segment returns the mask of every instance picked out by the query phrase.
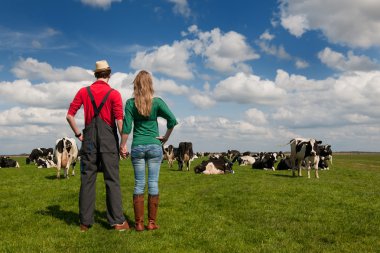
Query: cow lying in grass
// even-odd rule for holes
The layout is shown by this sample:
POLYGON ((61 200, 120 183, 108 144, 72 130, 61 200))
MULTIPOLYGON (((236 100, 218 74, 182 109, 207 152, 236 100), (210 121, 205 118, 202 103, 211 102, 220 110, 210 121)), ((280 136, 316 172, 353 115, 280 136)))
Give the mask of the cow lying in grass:
POLYGON ((218 157, 220 158, 210 158, 207 160, 202 161, 199 165, 194 168, 195 173, 212 174, 216 174, 235 173, 232 169, 233 163, 231 162, 227 159, 223 157, 218 157))
POLYGON ((0 168, 4 168, 13 167, 18 168, 20 167, 18 162, 14 160, 9 157, 2 156, 4 157, 0 157, 0 168))

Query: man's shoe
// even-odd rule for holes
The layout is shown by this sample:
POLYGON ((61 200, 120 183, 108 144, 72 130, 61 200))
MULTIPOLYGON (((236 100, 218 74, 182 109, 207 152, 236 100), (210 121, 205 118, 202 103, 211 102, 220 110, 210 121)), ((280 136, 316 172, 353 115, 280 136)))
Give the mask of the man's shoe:
POLYGON ((88 225, 80 224, 80 232, 85 232, 89 230, 90 226, 88 225))
POLYGON ((122 224, 118 224, 114 225, 114 230, 121 231, 129 230, 130 228, 127 222, 128 221, 124 221, 122 224))

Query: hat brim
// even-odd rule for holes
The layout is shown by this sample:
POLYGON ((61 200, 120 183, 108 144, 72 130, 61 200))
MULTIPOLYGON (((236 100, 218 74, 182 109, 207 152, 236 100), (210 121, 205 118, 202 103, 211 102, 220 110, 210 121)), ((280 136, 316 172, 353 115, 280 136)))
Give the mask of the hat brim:
POLYGON ((111 68, 110 67, 106 67, 108 68, 98 69, 94 70, 94 73, 101 72, 109 70, 111 70, 111 68))

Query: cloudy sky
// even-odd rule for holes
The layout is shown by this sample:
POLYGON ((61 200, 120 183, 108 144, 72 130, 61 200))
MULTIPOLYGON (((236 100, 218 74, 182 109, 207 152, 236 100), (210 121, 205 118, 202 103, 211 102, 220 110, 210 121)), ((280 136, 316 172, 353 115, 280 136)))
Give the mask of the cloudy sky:
MULTIPOLYGON (((179 122, 168 144, 178 145, 179 141, 193 141, 194 151, 225 151, 230 148, 245 151, 290 151, 286 143, 293 137, 315 138, 332 145, 334 151, 380 151, 380 0, 270 0, 262 1, 240 0, 231 1, 209 0, 69 0, 61 1, 39 0, 3 0, 0 22, 0 154, 12 154, 29 153, 34 147, 53 147, 57 138, 74 135, 66 122, 65 116, 70 103, 78 90, 94 81, 92 71, 97 60, 106 59, 114 71, 109 84, 121 92, 124 101, 132 95, 132 81, 139 70, 145 69, 153 73, 156 94, 168 103, 179 122)), ((83 128, 83 111, 76 116, 83 128)), ((165 131, 165 122, 160 121, 161 133, 165 131)))

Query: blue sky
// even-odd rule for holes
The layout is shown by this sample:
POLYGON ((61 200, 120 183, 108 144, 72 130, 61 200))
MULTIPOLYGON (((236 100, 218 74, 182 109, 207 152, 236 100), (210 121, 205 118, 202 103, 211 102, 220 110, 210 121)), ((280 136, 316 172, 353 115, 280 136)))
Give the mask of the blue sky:
MULTIPOLYGON (((234 1, 204 0, 195 1, 183 0, 75 0, 57 1, 39 0, 33 1, 3 0, 0 21, 0 141, 0 154, 29 153, 34 147, 53 147, 57 138, 73 135, 65 119, 68 106, 78 89, 94 82, 92 71, 97 60, 106 59, 111 66, 113 73, 110 84, 121 92, 124 101, 132 95, 131 83, 138 70, 145 69, 153 73, 157 97, 162 97, 171 107, 179 122, 168 144, 176 145, 181 141, 193 141, 195 151, 224 151, 231 149, 258 151, 288 151, 290 146, 283 146, 293 137, 318 138, 338 151, 379 151, 380 131, 380 65, 379 60, 380 32, 380 2, 374 0, 360 1, 353 0, 263 1, 238 0, 234 1)), ((78 113, 78 122, 83 125, 83 114, 78 113)), ((160 121, 162 133, 166 122, 160 121)))

